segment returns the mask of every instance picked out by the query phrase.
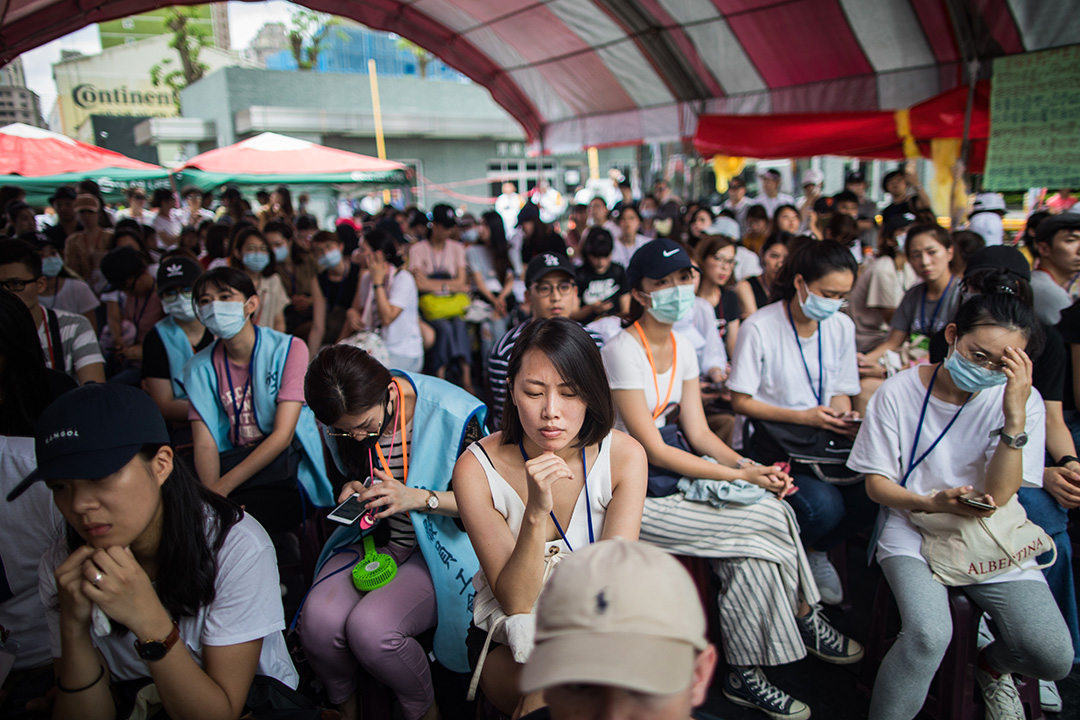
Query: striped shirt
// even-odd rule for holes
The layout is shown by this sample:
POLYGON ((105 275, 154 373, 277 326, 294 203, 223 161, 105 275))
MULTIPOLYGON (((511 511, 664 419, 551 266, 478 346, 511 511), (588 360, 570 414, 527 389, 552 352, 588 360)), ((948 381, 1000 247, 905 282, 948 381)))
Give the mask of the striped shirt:
MULTIPOLYGON (((493 399, 489 414, 491 428, 498 430, 501 424, 501 419, 507 393, 507 376, 509 363, 514 344, 526 326, 532 320, 527 320, 505 334, 492 349, 488 359, 487 368, 491 392, 493 399)), ((598 349, 603 347, 603 340, 600 335, 586 327, 585 331, 592 337, 598 349)))
POLYGON ((84 316, 60 310, 45 311, 42 307, 44 320, 38 327, 39 340, 49 368, 61 371, 76 379, 76 371, 94 363, 104 363, 104 359, 93 330, 89 322, 84 316), (61 348, 53 348, 53 335, 51 331, 49 312, 54 313, 59 326, 61 348))
MULTIPOLYGON (((403 457, 403 445, 396 427, 393 437, 381 436, 378 442, 393 477, 401 482, 405 482, 405 477, 403 457)), ((384 519, 390 530, 390 542, 407 547, 412 547, 416 543, 415 530, 411 521, 411 513, 396 513, 384 519)), ((413 424, 411 420, 405 426, 406 443, 411 446, 413 424)), ((382 469, 382 464, 377 456, 373 458, 377 468, 382 469)))

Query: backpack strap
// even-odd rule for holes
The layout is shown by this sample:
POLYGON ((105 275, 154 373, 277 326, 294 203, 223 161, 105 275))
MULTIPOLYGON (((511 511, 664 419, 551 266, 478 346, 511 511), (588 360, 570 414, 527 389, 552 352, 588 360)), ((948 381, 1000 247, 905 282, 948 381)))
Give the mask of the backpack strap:
POLYGON ((59 319, 53 310, 46 308, 42 308, 47 320, 48 332, 50 333, 54 355, 54 365, 53 369, 62 372, 66 372, 66 366, 59 324, 59 319))

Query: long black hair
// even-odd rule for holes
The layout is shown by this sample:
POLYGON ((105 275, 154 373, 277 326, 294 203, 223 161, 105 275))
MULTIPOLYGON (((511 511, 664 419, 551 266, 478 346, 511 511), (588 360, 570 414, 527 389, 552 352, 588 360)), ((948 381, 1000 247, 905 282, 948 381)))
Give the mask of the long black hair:
MULTIPOLYGON (((161 487, 163 518, 156 560, 158 571, 155 581, 155 588, 163 606, 174 619, 194 616, 199 609, 213 603, 216 594, 215 583, 219 567, 217 555, 221 549, 230 529, 243 517, 243 510, 231 501, 209 490, 199 481, 183 458, 174 453, 172 472, 161 487)), ((85 541, 72 526, 67 525, 66 534, 69 552, 83 545, 85 541)), ((146 445, 136 456, 148 466, 163 445, 146 445)), ((126 634, 127 629, 114 622, 113 634, 126 634)))
POLYGON ((855 279, 858 274, 858 266, 849 247, 833 240, 820 240, 801 237, 789 244, 790 254, 780 271, 773 288, 770 302, 790 300, 796 294, 794 279, 796 275, 801 275, 808 284, 832 272, 841 271, 849 271, 855 279))
POLYGON ((0 373, 0 402, 9 409, 3 414, 11 424, 7 426, 0 425, 0 434, 6 435, 30 437, 34 436, 36 422, 41 413, 54 397, 48 379, 48 373, 36 326, 30 312, 21 300, 11 292, 0 289, 0 357, 3 361, 0 373))
POLYGON ((489 229, 489 238, 488 247, 493 258, 496 275, 500 281, 505 281, 506 275, 511 266, 505 230, 505 225, 500 215, 494 211, 489 211, 482 214, 480 221, 489 229))
POLYGON ((387 263, 388 263, 399 269, 404 263, 404 259, 399 255, 397 243, 390 233, 377 227, 364 233, 364 241, 372 252, 381 251, 387 263))

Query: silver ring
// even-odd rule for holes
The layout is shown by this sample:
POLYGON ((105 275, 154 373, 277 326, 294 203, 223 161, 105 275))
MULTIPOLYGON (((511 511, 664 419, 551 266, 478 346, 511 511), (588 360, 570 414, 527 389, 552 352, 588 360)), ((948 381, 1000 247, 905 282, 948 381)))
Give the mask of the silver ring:
POLYGON ((100 582, 103 578, 103 574, 99 571, 98 571, 92 581, 93 586, 98 587, 100 582))

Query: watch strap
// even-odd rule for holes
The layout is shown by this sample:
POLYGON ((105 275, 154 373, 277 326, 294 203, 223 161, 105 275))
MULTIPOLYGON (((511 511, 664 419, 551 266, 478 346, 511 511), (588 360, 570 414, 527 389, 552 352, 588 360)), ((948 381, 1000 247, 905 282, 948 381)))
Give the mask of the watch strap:
POLYGON ((147 646, 154 644, 160 644, 164 649, 159 658, 165 656, 179 640, 180 636, 178 623, 174 620, 172 629, 168 635, 163 639, 157 640, 135 641, 136 649, 142 657, 143 649, 147 646))
POLYGON ((1056 466, 1063 467, 1072 462, 1080 462, 1080 458, 1072 455, 1064 455, 1057 461, 1056 466))
POLYGON ((438 507, 438 500, 437 496, 433 490, 427 489, 428 497, 425 502, 425 512, 429 512, 433 510, 438 507), (435 503, 435 508, 429 503, 434 499, 435 503))

